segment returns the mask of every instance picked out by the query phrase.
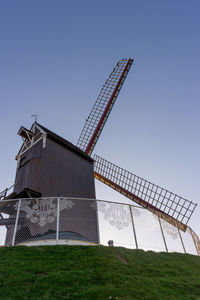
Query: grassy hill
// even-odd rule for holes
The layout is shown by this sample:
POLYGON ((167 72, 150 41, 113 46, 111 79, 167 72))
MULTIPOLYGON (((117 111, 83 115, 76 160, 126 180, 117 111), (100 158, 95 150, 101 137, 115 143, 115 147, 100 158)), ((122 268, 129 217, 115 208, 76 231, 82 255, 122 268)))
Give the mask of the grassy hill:
POLYGON ((50 299, 89 299, 94 300, 98 299, 109 300, 148 299, 156 300, 157 299, 200 299, 200 257, 185 254, 171 253, 173 254, 163 253, 145 252, 141 250, 133 250, 117 247, 89 246, 49 246, 31 247, 20 246, 14 247, 0 248, 0 299, 4 300, 25 299, 50 299))

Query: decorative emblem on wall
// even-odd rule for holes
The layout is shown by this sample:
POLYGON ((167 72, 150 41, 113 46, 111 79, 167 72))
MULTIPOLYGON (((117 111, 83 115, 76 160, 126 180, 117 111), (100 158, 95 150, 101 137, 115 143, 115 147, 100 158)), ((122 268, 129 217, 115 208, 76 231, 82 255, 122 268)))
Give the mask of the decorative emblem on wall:
POLYGON ((98 208, 104 215, 104 219, 109 221, 110 224, 120 230, 124 228, 124 227, 128 227, 131 221, 130 212, 125 209, 126 206, 120 204, 112 203, 98 202, 98 208))
POLYGON ((139 209, 134 208, 136 207, 131 206, 133 216, 135 217, 139 217, 141 215, 141 211, 140 213, 139 209))
POLYGON ((166 222, 165 220, 161 219, 161 223, 164 230, 164 232, 168 232, 166 233, 171 236, 173 240, 177 239, 179 235, 178 233, 178 229, 174 226, 166 222))
MULTIPOLYGON (((55 198, 51 198, 53 199, 38 199, 26 200, 22 200, 20 210, 24 211, 26 214, 25 218, 30 219, 31 223, 35 223, 42 227, 48 223, 52 223, 55 219, 57 215, 57 202, 55 198)), ((63 201, 60 201, 60 207, 59 211, 72 208, 75 204, 70 200, 65 199, 67 200, 63 201)), ((17 204, 15 208, 17 210, 18 206, 17 204)))

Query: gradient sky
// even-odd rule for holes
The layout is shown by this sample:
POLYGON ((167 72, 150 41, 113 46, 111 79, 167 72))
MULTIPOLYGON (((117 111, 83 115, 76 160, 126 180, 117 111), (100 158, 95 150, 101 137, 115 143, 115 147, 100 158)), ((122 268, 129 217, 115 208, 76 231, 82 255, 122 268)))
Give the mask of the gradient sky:
MULTIPOLYGON (((189 224, 200 237, 200 199, 199 195, 200 145, 199 133, 200 91, 200 20, 199 16, 200 0, 165 0, 120 1, 114 0, 101 1, 37 0, 32 1, 22 0, 1 0, 0 5, 0 135, 1 140, 0 157, 1 172, 0 177, 0 191, 14 183, 16 163, 15 157, 22 143, 17 133, 20 126, 30 127, 33 121, 31 114, 39 114, 39 123, 76 144, 83 125, 104 82, 120 58, 133 58, 134 62, 107 123, 95 149, 95 153, 128 170, 199 204, 189 224)), ((122 197, 101 184, 97 182, 97 199, 123 200, 122 197)))

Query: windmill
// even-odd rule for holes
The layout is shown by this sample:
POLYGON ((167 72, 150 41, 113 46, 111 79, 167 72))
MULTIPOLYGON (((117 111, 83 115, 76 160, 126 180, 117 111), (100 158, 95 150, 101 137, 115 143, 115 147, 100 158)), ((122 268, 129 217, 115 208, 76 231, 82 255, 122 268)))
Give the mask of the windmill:
MULTIPOLYGON (((94 155, 94 177, 123 195, 157 215, 173 225, 177 225, 181 230, 185 230, 188 222, 197 205, 194 203, 152 183, 116 165, 97 155, 94 155)), ((101 91, 84 126, 78 141, 77 146, 86 153, 90 155, 93 151, 99 137, 119 92, 133 61, 132 59, 122 59, 117 65, 106 82, 101 91)))
MULTIPOLYGON (((2 194, 7 199, 15 198, 62 197, 78 197, 95 199, 94 178, 110 187, 169 223, 185 232, 189 220, 197 205, 194 203, 152 183, 116 165, 97 155, 90 157, 97 142, 128 73, 133 63, 133 59, 121 59, 117 64, 103 86, 91 111, 88 117, 78 140, 77 146, 70 143, 35 121, 30 130, 22 126, 18 133, 22 138, 23 143, 16 158, 18 163, 13 193, 6 197, 6 189, 2 194)), ((88 219, 93 220, 93 225, 96 229, 87 233, 87 240, 98 243, 98 231, 94 224, 97 222, 95 212, 89 212, 90 203, 85 202, 79 208, 76 214, 82 217, 87 215, 88 219)), ((79 238, 84 236, 83 225, 81 221, 74 226, 74 222, 71 222, 69 226, 70 233, 74 232, 79 235, 79 238)), ((46 223, 41 225, 46 227, 49 230, 47 235, 53 237, 55 226, 55 212, 50 225, 46 223)), ((73 206, 73 202, 69 202, 60 208, 68 213, 73 206)), ((44 237, 44 231, 37 228, 37 238, 44 237)), ((23 208, 25 214, 34 204, 30 201, 30 205, 23 208)), ((28 239, 31 235, 29 231, 21 233, 28 239)), ((65 238, 70 234, 63 230, 62 234, 65 238)), ((22 212, 21 222, 24 222, 24 215, 22 212)), ((20 234, 18 234, 18 242, 20 242, 20 234)), ((2 212, 9 211, 6 207, 2 212)), ((7 244, 9 244, 9 233, 8 235, 7 244)), ((27 228, 30 228, 30 224, 27 224, 27 228)), ((70 215, 71 221, 74 217, 70 215)), ((44 207, 48 204, 45 202, 44 207)))

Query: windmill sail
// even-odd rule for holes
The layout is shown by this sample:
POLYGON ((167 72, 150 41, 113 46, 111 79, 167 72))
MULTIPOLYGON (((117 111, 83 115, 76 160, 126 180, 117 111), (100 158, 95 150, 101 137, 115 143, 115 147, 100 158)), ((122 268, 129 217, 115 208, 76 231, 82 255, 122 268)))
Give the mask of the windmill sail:
POLYGON ((94 167, 94 172, 95 178, 106 184, 130 199, 154 213, 158 215, 170 223, 179 227, 181 230, 185 231, 188 222, 197 205, 196 204, 150 182, 121 168, 102 158, 100 156, 94 155, 95 164, 94 167))
POLYGON ((103 86, 97 99, 87 119, 78 141, 77 146, 89 155, 91 154, 98 139, 108 117, 123 84, 130 68, 133 62, 133 59, 121 59, 118 63, 103 86))

